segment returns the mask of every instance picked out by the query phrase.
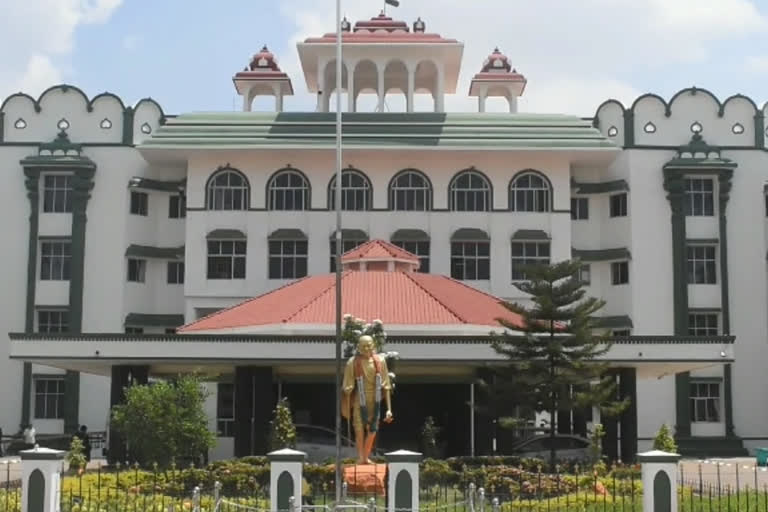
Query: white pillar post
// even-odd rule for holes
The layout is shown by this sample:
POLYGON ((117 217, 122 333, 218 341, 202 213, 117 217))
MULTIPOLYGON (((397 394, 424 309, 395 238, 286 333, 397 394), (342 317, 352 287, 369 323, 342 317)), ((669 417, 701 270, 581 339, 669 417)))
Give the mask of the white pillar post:
POLYGON ((22 464, 22 512, 58 512, 63 458, 67 452, 45 448, 40 448, 36 445, 34 449, 26 450, 20 452, 22 464))
POLYGON ((267 453, 270 464, 270 511, 275 512, 279 511, 284 512, 290 509, 290 503, 295 503, 296 509, 300 510, 302 502, 302 474, 303 464, 306 458, 306 453, 288 448, 267 453))
POLYGON ((415 78, 415 69, 408 68, 407 73, 407 77, 408 81, 407 86, 407 112, 414 112, 414 100, 415 78))
POLYGON ((678 481, 678 465, 681 455, 655 450, 647 452, 638 454, 637 459, 641 466, 641 475, 643 487, 643 511, 648 512, 677 510, 678 504, 678 495, 677 491, 678 481))
POLYGON ((384 112, 384 102, 385 98, 384 81, 384 72, 385 70, 378 66, 377 67, 378 72, 377 77, 378 81, 377 84, 378 104, 377 108, 378 112, 384 112))
POLYGON ((389 500, 387 508, 388 512, 419 512, 419 464, 422 459, 422 454, 405 450, 399 450, 385 454, 387 460, 389 476, 388 491, 389 500))
POLYGON ((508 92, 509 112, 512 113, 516 113, 517 111, 517 97, 513 92, 510 87, 508 92))

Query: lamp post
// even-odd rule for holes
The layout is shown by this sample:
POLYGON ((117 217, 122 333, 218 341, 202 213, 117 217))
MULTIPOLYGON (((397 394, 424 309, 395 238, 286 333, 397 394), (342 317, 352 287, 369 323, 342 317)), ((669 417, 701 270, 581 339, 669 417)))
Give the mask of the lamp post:
POLYGON ((335 495, 336 503, 340 503, 342 484, 341 435, 341 374, 342 368, 341 353, 342 341, 341 324, 342 316, 341 265, 342 243, 342 218, 341 214, 342 188, 342 121, 341 98, 342 61, 341 0, 336 0, 336 77, 335 81, 336 91, 336 174, 335 204, 336 216, 335 245, 335 264, 336 304, 335 379, 336 413, 335 422, 336 443, 335 474, 335 495))

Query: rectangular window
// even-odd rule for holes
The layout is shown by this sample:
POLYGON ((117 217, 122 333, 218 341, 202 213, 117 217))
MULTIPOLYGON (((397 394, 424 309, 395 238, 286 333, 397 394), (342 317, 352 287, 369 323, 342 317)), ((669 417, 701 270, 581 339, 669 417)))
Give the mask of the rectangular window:
POLYGON ((68 331, 69 325, 68 310, 37 310, 38 324, 38 332, 43 333, 63 333, 68 331))
POLYGON ((148 216, 148 194, 144 192, 131 191, 130 202, 130 213, 135 215, 148 216))
POLYGON ((589 198, 571 197, 571 216, 572 220, 587 220, 589 217, 589 198))
MULTIPOLYGON (((366 240, 356 240, 342 239, 342 254, 343 254, 359 246, 366 242, 366 240)), ((336 271, 336 241, 331 239, 330 244, 330 272, 332 273, 336 271)))
POLYGON ((217 435, 220 437, 234 437, 235 404, 234 389, 234 384, 221 382, 217 387, 217 435))
POLYGON ((585 285, 591 285, 591 268, 590 264, 583 264, 579 270, 578 277, 579 281, 585 285))
POLYGON ((176 334, 176 328, 165 328, 164 333, 167 334, 176 334))
POLYGON ((720 422, 720 382, 712 382, 696 381, 692 379, 690 385, 690 409, 692 422, 720 422))
POLYGON ((186 218, 186 197, 182 195, 174 195, 169 197, 169 218, 186 218))
POLYGON ((43 213, 72 213, 72 175, 45 175, 43 181, 43 213))
POLYGON ((167 263, 167 284, 184 284, 184 279, 185 267, 184 262, 179 262, 173 261, 167 263))
POLYGON ((714 181, 710 178, 686 178, 685 183, 686 216, 714 216, 714 181))
POLYGON ((490 241, 460 242, 455 241, 451 243, 451 277, 460 280, 486 280, 490 279, 490 241))
POLYGON ((429 273, 430 269, 430 240, 410 241, 394 241, 393 239, 392 243, 397 246, 419 257, 420 265, 418 272, 425 273, 429 273))
POLYGON ((688 334, 692 336, 717 336, 719 333, 718 313, 689 313, 688 318, 688 334))
POLYGON ((612 332, 612 336, 617 337, 626 337, 631 335, 631 330, 629 329, 619 329, 617 330, 613 330, 612 332))
POLYGON ((627 216, 627 193, 619 193, 621 194, 610 195, 610 217, 622 217, 627 216))
POLYGON ((128 326, 126 327, 125 328, 125 333, 128 334, 143 334, 144 332, 144 328, 140 327, 132 327, 128 326))
POLYGON ((688 284, 717 284, 716 261, 716 246, 712 245, 689 245, 687 248, 687 256, 688 284))
POLYGON ((611 263, 611 267, 612 285, 621 285, 629 283, 629 267, 627 261, 620 262, 615 262, 611 263))
POLYGON ((67 281, 70 279, 71 249, 71 241, 51 241, 41 243, 41 257, 40 280, 47 280, 67 281))
POLYGON ((512 281, 522 281, 527 279, 525 272, 524 267, 528 265, 541 264, 549 264, 550 260, 550 242, 518 242, 514 241, 511 246, 512 276, 512 281))
POLYGON ((64 390, 65 382, 63 377, 34 377, 35 392, 34 405, 34 417, 37 419, 63 419, 64 415, 63 400, 64 402, 64 390))
POLYGON ((207 258, 207 279, 245 279, 246 273, 246 240, 225 240, 219 241, 209 240, 207 244, 208 253, 207 258))
POLYGON ((269 252, 268 265, 268 271, 269 279, 293 279, 307 276, 308 246, 308 242, 305 240, 292 241, 288 240, 270 240, 268 243, 269 252))
POLYGON ((127 271, 127 281, 132 282, 145 283, 146 265, 146 260, 140 259, 129 258, 127 264, 128 262, 127 271))

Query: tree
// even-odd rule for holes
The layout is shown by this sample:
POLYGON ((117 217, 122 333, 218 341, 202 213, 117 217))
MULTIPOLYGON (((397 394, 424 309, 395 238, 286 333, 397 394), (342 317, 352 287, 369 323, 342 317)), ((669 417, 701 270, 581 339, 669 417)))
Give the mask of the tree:
POLYGON ((438 458, 440 451, 438 445, 438 436, 442 429, 436 425, 433 416, 427 416, 421 430, 422 451, 427 458, 438 458))
POLYGON ((279 450, 285 448, 295 448, 297 432, 292 417, 289 403, 286 397, 283 397, 278 403, 273 413, 273 418, 270 424, 270 446, 272 450, 279 450))
POLYGON ((208 428, 208 420, 204 407, 204 402, 209 394, 196 376, 184 375, 169 381, 159 381, 144 385, 136 385, 125 388, 125 402, 114 407, 112 411, 112 424, 115 429, 127 442, 131 456, 140 464, 156 463, 162 466, 167 466, 174 461, 198 461, 215 443, 215 438, 208 428))
POLYGON ((673 437, 669 429, 666 424, 662 424, 653 441, 653 449, 671 453, 677 453, 677 447, 673 437))
POLYGON ((604 376, 608 366, 597 359, 610 349, 610 344, 593 336, 591 317, 604 306, 604 301, 586 296, 578 274, 582 264, 577 260, 545 265, 530 265, 525 268, 527 281, 515 283, 516 288, 531 296, 532 306, 525 306, 518 303, 504 303, 505 307, 522 318, 522 327, 506 319, 497 319, 506 330, 500 334, 493 333, 492 345, 496 352, 508 358, 510 363, 497 374, 506 400, 516 403, 522 413, 528 415, 532 412, 549 412, 549 430, 552 441, 550 449, 550 461, 553 466, 557 457, 555 444, 557 413, 599 405, 604 416, 616 415, 628 405, 627 401, 615 402, 615 381, 604 376), (523 331, 522 335, 510 334, 509 331, 523 331))

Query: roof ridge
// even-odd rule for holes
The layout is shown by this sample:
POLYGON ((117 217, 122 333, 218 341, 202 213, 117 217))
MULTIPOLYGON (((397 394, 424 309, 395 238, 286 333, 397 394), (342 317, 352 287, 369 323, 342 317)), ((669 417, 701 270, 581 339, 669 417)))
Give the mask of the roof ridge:
MULTIPOLYGON (((332 279, 331 284, 324 289, 319 293, 315 295, 312 299, 305 303, 291 314, 281 321, 287 322, 299 315, 299 314, 305 310, 312 304, 316 302, 330 290, 335 287, 336 283, 336 279, 332 279)), ((345 272, 342 272, 341 281, 342 286, 343 284, 343 280, 348 274, 349 270, 345 272)), ((325 273, 323 276, 327 276, 325 273)))
POLYGON ((270 294, 274 293, 284 288, 301 282, 309 279, 313 276, 307 276, 287 283, 274 289, 265 292, 259 295, 250 298, 242 302, 240 302, 224 308, 208 314, 193 321, 185 324, 177 328, 177 332, 182 330, 190 326, 201 322, 212 317, 219 315, 250 303, 270 294))
MULTIPOLYGON (((414 283, 429 296, 439 304, 447 311, 461 322, 466 324, 470 322, 465 318, 458 314, 451 308, 447 306, 444 302, 439 299, 419 282, 419 280, 415 279, 416 272, 411 272, 399 271, 403 274, 414 283)), ((422 274, 423 276, 428 274, 422 274)))

